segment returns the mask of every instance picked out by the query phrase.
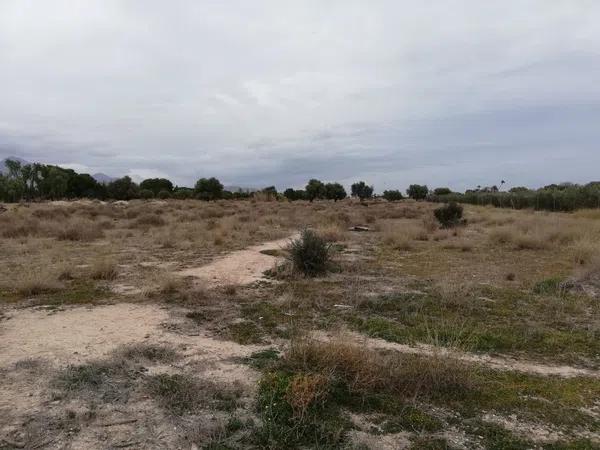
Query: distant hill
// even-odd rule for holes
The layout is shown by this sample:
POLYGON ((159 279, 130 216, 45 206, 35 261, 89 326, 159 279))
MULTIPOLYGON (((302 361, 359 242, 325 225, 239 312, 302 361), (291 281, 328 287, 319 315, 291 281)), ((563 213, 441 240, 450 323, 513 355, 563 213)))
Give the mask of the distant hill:
POLYGON ((105 184, 109 183, 117 178, 113 177, 112 177, 103 173, 96 173, 92 175, 92 176, 98 183, 105 184))
POLYGON ((244 187, 238 186, 224 186, 224 190, 231 192, 236 192, 251 193, 259 191, 259 189, 255 188, 244 187))
MULTIPOLYGON (((12 156, 8 156, 10 157, 5 158, 0 161, 0 174, 5 175, 8 173, 8 169, 6 166, 6 160, 12 160, 17 161, 24 165, 32 164, 31 162, 18 157, 12 156)), ((96 173, 91 176, 97 181, 102 184, 106 184, 116 179, 115 177, 112 177, 103 173, 96 173)))
POLYGON ((6 165, 6 161, 10 160, 17 161, 24 165, 30 164, 30 162, 18 157, 10 156, 6 158, 5 158, 0 161, 0 173, 4 175, 8 173, 8 169, 6 165))

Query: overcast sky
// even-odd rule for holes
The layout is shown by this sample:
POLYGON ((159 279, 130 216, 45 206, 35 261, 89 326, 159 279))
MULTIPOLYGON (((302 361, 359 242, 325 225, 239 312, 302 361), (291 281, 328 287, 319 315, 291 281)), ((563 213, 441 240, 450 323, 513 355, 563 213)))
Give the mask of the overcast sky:
POLYGON ((595 0, 443 1, 292 0, 254 1, 0 0, 0 157, 13 156, 71 167, 81 171, 140 177, 165 176, 182 185, 191 185, 199 176, 218 176, 226 185, 300 187, 311 177, 348 184, 362 178, 377 189, 404 188, 414 182, 457 189, 500 183, 535 186, 568 180, 582 182, 600 179, 600 2, 595 0))

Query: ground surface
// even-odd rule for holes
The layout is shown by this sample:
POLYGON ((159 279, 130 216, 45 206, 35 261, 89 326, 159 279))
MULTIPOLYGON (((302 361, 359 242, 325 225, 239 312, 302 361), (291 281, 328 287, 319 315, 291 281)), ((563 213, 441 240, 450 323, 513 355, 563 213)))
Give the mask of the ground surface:
POLYGON ((10 206, 0 217, 0 448, 241 448, 584 449, 600 447, 600 244, 600 213, 596 211, 556 214, 471 207, 466 210, 467 226, 442 230, 433 218, 434 204, 407 202, 317 202, 313 203, 164 201, 100 203, 82 201, 10 206), (294 272, 286 261, 286 244, 308 226, 331 242, 334 257, 328 275, 308 279, 294 272), (354 225, 368 226, 369 232, 347 231, 354 225))

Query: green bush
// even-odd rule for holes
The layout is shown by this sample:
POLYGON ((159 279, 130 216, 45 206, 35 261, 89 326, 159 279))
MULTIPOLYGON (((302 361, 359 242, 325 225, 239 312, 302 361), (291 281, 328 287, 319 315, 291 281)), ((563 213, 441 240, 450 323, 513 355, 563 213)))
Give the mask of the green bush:
POLYGON ((157 198, 162 199, 167 199, 171 197, 171 193, 169 191, 165 190, 158 191, 157 198))
POLYGON ((447 228, 458 225, 462 223, 463 211, 463 207, 454 202, 451 202, 435 210, 434 214, 436 218, 444 228, 447 228))
POLYGON ((154 197, 154 192, 148 189, 143 189, 141 190, 140 191, 140 197, 143 199, 150 199, 154 197))
POLYGON ((306 229, 301 234, 300 238, 292 241, 288 249, 290 255, 289 257, 295 270, 302 273, 307 276, 312 277, 323 274, 327 271, 330 263, 331 249, 331 245, 324 239, 312 230, 306 229))

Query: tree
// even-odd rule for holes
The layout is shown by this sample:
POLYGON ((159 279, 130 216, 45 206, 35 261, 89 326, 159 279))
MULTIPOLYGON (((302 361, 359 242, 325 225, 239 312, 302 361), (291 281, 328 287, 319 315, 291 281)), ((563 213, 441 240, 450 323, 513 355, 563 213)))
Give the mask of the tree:
POLYGON ((358 197, 362 202, 366 198, 371 198, 374 190, 373 186, 369 186, 363 181, 361 181, 356 183, 352 184, 351 188, 351 192, 353 197, 358 197))
POLYGON ((402 193, 398 190, 387 190, 383 192, 383 198, 387 200, 388 201, 398 201, 402 199, 403 197, 402 193))
POLYGON ((306 199, 306 192, 303 190, 296 190, 292 188, 289 188, 284 191, 283 195, 290 201, 302 200, 306 199))
POLYGON ((448 195, 452 193, 452 192, 449 188, 445 187, 434 188, 433 194, 438 196, 443 195, 448 195))
POLYGON ((152 178, 143 180, 140 184, 140 189, 147 189, 153 192, 154 196, 158 196, 158 193, 163 190, 169 192, 169 193, 173 191, 173 185, 171 181, 167 179, 163 178, 152 178))
POLYGON ((8 170, 8 177, 11 178, 16 179, 14 178, 19 178, 21 171, 21 164, 20 162, 15 160, 14 160, 9 159, 5 160, 5 166, 6 166, 8 170))
POLYGON ((426 198, 429 192, 427 185, 425 185, 411 184, 407 190, 407 195, 411 198, 417 200, 421 200, 426 198))
POLYGON ((208 201, 212 200, 216 200, 222 198, 224 188, 220 181, 214 177, 209 178, 202 178, 197 181, 194 188, 197 198, 208 201))
POLYGON ((310 179, 305 189, 306 193, 307 199, 311 202, 316 199, 320 199, 325 198, 326 194, 326 189, 324 184, 320 180, 314 179, 310 179))
POLYGON ((118 200, 129 200, 135 198, 139 196, 139 189, 136 183, 135 184, 129 176, 121 177, 107 184, 107 193, 110 198, 118 200))
POLYGON ((336 202, 339 200, 342 200, 348 196, 343 186, 339 183, 327 183, 325 186, 325 197, 336 202))

